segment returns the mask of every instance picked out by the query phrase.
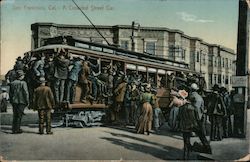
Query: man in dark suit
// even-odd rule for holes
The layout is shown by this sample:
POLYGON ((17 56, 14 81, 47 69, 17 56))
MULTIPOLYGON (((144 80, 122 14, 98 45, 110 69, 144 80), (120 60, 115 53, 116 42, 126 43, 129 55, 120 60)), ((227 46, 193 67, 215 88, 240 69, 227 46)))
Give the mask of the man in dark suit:
POLYGON ((39 120, 39 134, 44 134, 44 119, 46 119, 46 130, 47 134, 53 134, 51 131, 51 109, 55 107, 55 103, 52 91, 51 91, 50 87, 46 86, 45 87, 45 82, 46 82, 44 77, 39 78, 40 86, 35 89, 33 99, 34 109, 36 109, 38 110, 39 120))
POLYGON ((209 100, 208 104, 207 113, 211 122, 211 129, 210 136, 210 140, 213 141, 217 140, 218 141, 222 140, 223 133, 222 122, 224 116, 225 118, 226 114, 226 109, 225 104, 221 95, 219 92, 219 87, 216 83, 213 87, 213 91, 209 96, 209 100))
POLYGON ((27 107, 29 104, 29 96, 27 84, 24 80, 23 82, 24 76, 24 72, 21 70, 17 70, 17 79, 10 83, 10 103, 12 104, 13 108, 13 121, 12 130, 13 134, 22 133, 22 130, 20 129, 23 112, 25 107, 27 107))
POLYGON ((54 64, 55 70, 54 74, 55 80, 54 88, 55 92, 55 96, 56 104, 58 104, 63 101, 64 96, 65 82, 65 81, 68 77, 68 68, 70 63, 69 59, 65 58, 64 54, 65 53, 61 52, 58 57, 55 58, 55 66, 54 64))

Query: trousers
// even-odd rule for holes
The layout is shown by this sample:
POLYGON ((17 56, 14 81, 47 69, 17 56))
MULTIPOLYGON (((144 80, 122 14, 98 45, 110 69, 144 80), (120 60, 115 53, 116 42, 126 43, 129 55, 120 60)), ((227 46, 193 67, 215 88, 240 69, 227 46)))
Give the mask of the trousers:
POLYGON ((162 112, 160 108, 154 108, 153 110, 153 114, 154 128, 156 128, 156 129, 160 127, 162 121, 161 120, 160 115, 162 112))
POLYGON ((54 89, 55 93, 55 99, 57 104, 63 101, 64 94, 64 90, 65 80, 56 78, 55 79, 54 89))
POLYGON ((76 81, 69 79, 67 85, 66 100, 70 102, 71 103, 73 103, 75 99, 75 94, 77 81, 76 81))
POLYGON ((39 122, 39 133, 43 134, 44 132, 44 121, 46 124, 46 130, 47 134, 49 132, 51 132, 51 110, 49 109, 41 109, 43 110, 38 110, 39 122))
POLYGON ((12 104, 13 108, 13 118, 12 127, 12 131, 13 133, 21 131, 20 126, 21 128, 21 122, 24 110, 26 106, 27 105, 21 104, 12 104))

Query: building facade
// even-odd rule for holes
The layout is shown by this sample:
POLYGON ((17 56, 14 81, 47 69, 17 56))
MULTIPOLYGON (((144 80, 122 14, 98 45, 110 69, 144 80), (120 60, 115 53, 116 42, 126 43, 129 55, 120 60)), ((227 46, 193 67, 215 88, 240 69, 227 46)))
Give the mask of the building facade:
POLYGON ((39 47, 44 45, 46 39, 58 36, 67 35, 75 36, 88 41, 99 43, 115 45, 125 49, 157 56, 162 57, 181 62, 184 62, 188 64, 190 69, 200 73, 206 78, 207 89, 211 89, 214 84, 226 87, 229 91, 232 88, 231 81, 232 76, 235 75, 235 65, 236 55, 233 50, 218 45, 206 43, 202 39, 186 35, 182 31, 159 27, 143 27, 126 25, 104 26, 96 26, 97 28, 103 36, 103 38, 92 25, 71 25, 48 23, 36 23, 31 25, 32 35, 32 49, 39 47))

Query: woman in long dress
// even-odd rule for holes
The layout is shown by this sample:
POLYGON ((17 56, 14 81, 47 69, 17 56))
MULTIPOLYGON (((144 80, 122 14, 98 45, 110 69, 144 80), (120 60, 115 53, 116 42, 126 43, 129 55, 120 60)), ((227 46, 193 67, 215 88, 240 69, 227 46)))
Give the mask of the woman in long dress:
POLYGON ((136 126, 136 132, 142 134, 147 133, 148 136, 152 127, 153 113, 152 105, 154 104, 154 100, 153 96, 154 96, 150 91, 150 85, 147 85, 145 88, 145 92, 141 94, 140 99, 141 104, 142 102, 142 107, 138 122, 136 126))

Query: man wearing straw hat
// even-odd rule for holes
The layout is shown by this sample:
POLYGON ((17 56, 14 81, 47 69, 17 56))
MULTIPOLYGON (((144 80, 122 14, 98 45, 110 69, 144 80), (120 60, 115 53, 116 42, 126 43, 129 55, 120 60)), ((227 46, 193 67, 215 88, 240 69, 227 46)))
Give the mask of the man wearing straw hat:
POLYGON ((46 119, 46 130, 47 134, 53 134, 51 131, 51 109, 55 107, 55 103, 52 91, 51 91, 50 87, 49 87, 45 85, 46 81, 44 77, 39 78, 40 86, 35 89, 33 98, 34 108, 38 110, 39 122, 39 134, 44 134, 44 119, 46 119))
POLYGON ((17 70, 16 75, 17 75, 17 79, 10 83, 10 103, 12 104, 13 110, 13 121, 12 130, 13 134, 23 133, 22 132, 22 130, 20 129, 23 112, 25 107, 27 107, 29 103, 29 96, 27 84, 24 80, 23 82, 24 76, 24 72, 21 70, 17 70))

